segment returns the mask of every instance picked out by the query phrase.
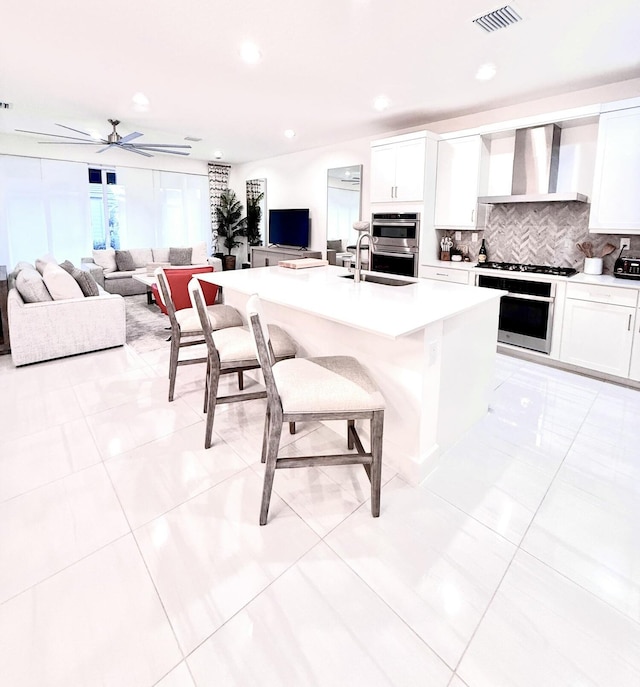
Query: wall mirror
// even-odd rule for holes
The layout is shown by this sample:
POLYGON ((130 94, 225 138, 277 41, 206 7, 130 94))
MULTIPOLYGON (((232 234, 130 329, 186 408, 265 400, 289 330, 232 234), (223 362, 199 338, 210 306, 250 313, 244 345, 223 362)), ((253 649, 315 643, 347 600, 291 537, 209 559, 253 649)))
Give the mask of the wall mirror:
POLYGON ((267 201, 266 197, 267 187, 267 181, 264 177, 257 179, 251 179, 246 181, 246 205, 247 227, 247 242, 248 246, 266 245, 267 241, 266 230, 266 215, 267 201))
POLYGON ((335 244, 330 245, 339 251, 345 251, 349 245, 355 245, 357 238, 357 233, 352 227, 353 223, 360 219, 361 201, 362 165, 353 165, 329 169, 327 177, 327 242, 341 241, 341 245, 335 244))

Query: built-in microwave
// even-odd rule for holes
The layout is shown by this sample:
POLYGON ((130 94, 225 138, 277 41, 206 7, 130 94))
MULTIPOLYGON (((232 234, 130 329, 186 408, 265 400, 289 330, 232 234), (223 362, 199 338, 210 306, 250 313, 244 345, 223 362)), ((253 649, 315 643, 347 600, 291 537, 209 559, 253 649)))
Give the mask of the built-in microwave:
POLYGON ((420 213, 373 213, 371 225, 372 247, 374 251, 403 253, 418 252, 420 229, 420 213))

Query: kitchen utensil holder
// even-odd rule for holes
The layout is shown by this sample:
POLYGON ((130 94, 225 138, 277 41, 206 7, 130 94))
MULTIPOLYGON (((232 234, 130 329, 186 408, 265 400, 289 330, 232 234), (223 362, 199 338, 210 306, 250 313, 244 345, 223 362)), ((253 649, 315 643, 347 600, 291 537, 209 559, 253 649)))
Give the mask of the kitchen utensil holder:
POLYGON ((450 251, 441 251, 440 256, 440 260, 443 261, 450 261, 451 255, 450 256, 450 251))
POLYGON ((584 273, 592 275, 601 275, 603 267, 603 259, 598 257, 592 258, 585 257, 584 262, 584 273))

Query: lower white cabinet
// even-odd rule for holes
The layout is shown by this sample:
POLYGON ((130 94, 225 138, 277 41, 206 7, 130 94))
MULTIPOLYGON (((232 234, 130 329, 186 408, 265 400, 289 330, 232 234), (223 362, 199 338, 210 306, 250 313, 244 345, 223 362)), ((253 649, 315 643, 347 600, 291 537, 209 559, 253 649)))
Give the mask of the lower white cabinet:
POLYGON ((251 250, 251 267, 277 266, 279 261, 306 258, 321 258, 323 254, 319 251, 303 250, 293 248, 289 249, 282 247, 253 247, 251 250))
POLYGON ((465 284, 473 283, 470 280, 470 270, 430 266, 421 265, 419 269, 419 276, 422 278, 465 284))
POLYGON ((577 284, 568 286, 563 319, 560 360, 573 365, 621 377, 629 376, 636 313, 637 293, 636 289, 624 289, 577 284))
POLYGON ((632 353, 629 374, 630 379, 640 382, 640 308, 636 314, 635 326, 634 328, 635 332, 634 335, 632 353))

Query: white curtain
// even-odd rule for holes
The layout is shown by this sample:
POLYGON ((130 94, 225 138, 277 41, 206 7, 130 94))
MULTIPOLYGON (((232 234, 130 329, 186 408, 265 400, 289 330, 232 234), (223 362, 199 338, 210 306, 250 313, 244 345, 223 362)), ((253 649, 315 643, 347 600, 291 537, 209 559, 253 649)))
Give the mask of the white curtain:
POLYGON ((78 265, 83 255, 90 255, 91 245, 90 214, 87 164, 81 163, 2 155, 0 159, 0 263, 11 269, 21 260, 33 263, 37 258, 48 254, 60 261, 68 259, 78 265))
POLYGON ((120 212, 120 244, 122 248, 185 246, 208 240, 210 232, 208 186, 207 176, 162 171, 127 168, 116 168, 117 183, 124 191, 120 212))

